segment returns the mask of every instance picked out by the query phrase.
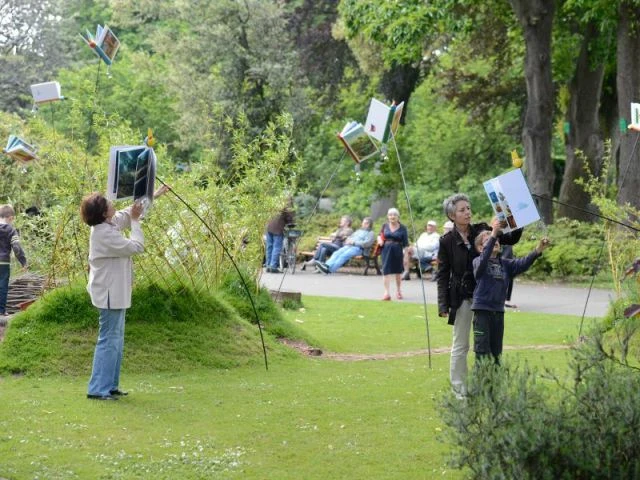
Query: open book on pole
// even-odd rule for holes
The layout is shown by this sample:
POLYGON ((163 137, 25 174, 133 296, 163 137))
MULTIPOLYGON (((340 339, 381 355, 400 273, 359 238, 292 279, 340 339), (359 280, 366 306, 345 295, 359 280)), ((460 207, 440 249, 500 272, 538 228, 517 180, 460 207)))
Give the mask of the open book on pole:
POLYGON ((110 149, 109 169, 108 173, 107 198, 111 200, 142 200, 146 207, 150 206, 153 200, 154 187, 156 171, 156 156, 154 150, 146 145, 140 146, 115 146, 110 149))
POLYGON ((12 159, 20 162, 27 163, 33 160, 37 160, 38 158, 35 151, 35 148, 17 136, 11 135, 10 134, 7 145, 3 152, 12 159))
POLYGON ((372 99, 370 105, 365 125, 354 121, 348 122, 337 136, 344 145, 347 151, 358 164, 368 158, 380 152, 380 145, 385 145, 392 136, 394 138, 399 126, 404 104, 404 101, 398 105, 393 104, 389 106, 375 99, 372 99))
POLYGON ((111 29, 107 26, 98 25, 95 37, 87 30, 83 33, 80 34, 87 44, 107 65, 111 65, 115 57, 121 43, 111 29))
POLYGON ((540 219, 540 216, 521 169, 517 168, 516 169, 487 181, 483 184, 496 216, 508 224, 502 231, 507 232, 518 229, 535 222, 540 219))
POLYGON ((404 103, 388 105, 372 97, 365 125, 365 131, 371 136, 383 144, 387 143, 390 137, 395 135, 399 126, 402 114, 404 103))
POLYGON ((367 135, 362 124, 358 122, 353 121, 347 123, 341 132, 338 133, 338 137, 356 163, 359 163, 378 153, 378 147, 368 134, 367 135))
POLYGON ((35 106, 38 105, 65 99, 61 94, 61 88, 59 82, 55 81, 53 82, 47 82, 36 84, 30 86, 35 106))

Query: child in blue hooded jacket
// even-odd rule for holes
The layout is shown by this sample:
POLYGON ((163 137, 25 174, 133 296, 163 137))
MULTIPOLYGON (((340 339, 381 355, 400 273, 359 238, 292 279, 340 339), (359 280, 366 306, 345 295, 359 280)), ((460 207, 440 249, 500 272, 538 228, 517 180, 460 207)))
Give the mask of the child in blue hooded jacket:
POLYGON ((526 271, 550 244, 548 239, 544 238, 540 241, 535 250, 525 257, 508 259, 499 257, 500 247, 498 237, 501 231, 501 223, 497 218, 492 221, 492 231, 483 231, 475 238, 475 247, 481 254, 473 260, 473 269, 476 285, 473 296, 472 310, 474 311, 473 325, 474 339, 474 352, 478 361, 491 355, 497 365, 502 352, 504 331, 504 305, 510 280, 517 275, 526 271))

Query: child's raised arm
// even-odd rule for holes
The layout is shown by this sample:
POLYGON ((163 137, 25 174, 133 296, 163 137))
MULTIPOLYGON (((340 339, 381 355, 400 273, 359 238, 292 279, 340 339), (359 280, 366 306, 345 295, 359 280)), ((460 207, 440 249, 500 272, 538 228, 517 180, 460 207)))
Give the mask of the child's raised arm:
POLYGON ((491 236, 495 238, 497 238, 502 230, 502 222, 496 217, 495 216, 492 220, 492 225, 491 223, 492 229, 491 236))
POLYGON ((535 250, 538 254, 541 254, 545 249, 549 247, 551 243, 549 239, 547 237, 543 237, 540 241, 536 247, 535 250))

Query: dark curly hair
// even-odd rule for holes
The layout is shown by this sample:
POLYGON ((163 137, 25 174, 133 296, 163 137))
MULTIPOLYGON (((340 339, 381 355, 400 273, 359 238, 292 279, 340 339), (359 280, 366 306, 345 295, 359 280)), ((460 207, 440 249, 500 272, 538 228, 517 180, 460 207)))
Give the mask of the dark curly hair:
POLYGON ((95 192, 83 197, 80 209, 80 213, 83 221, 90 226, 94 226, 102 223, 105 221, 108 208, 108 201, 103 195, 97 192, 95 192))

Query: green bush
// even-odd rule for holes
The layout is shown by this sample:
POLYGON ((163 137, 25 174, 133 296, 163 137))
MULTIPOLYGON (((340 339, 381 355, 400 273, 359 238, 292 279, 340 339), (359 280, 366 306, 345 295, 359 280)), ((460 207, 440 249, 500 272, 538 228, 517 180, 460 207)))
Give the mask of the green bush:
POLYGON ((543 236, 548 236, 553 244, 543 254, 523 276, 538 280, 553 279, 572 280, 577 281, 584 280, 592 275, 595 267, 605 271, 609 268, 608 258, 604 256, 599 257, 604 240, 604 232, 601 224, 592 224, 562 218, 552 225, 548 226, 546 230, 537 226, 525 227, 521 240, 514 248, 514 255, 523 257, 533 250, 543 236))
MULTIPOLYGON (((474 479, 570 479, 639 478, 640 474, 640 400, 640 372, 636 363, 629 363, 611 343, 606 345, 602 331, 596 331, 587 342, 573 349, 569 374, 547 371, 544 376, 526 366, 508 365, 500 368, 487 363, 476 368, 469 382, 470 396, 464 401, 455 400, 452 395, 444 400, 443 416, 447 427, 446 438, 454 447, 452 465, 457 468, 467 468, 474 479)), ((635 332, 637 328, 625 331, 635 332)))

